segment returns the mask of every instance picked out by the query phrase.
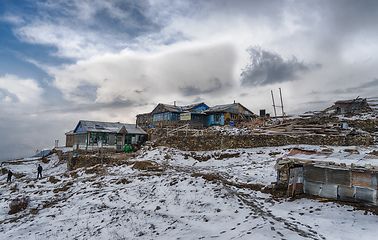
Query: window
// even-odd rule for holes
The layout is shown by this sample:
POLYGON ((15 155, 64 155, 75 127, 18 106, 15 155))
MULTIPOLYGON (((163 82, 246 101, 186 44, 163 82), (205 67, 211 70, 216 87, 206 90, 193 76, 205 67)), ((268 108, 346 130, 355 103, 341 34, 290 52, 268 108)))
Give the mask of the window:
POLYGON ((191 116, 191 120, 200 120, 200 116, 198 115, 192 114, 191 116))
POLYGON ((125 138, 125 144, 132 144, 132 138, 134 137, 135 139, 135 135, 126 135, 125 138))

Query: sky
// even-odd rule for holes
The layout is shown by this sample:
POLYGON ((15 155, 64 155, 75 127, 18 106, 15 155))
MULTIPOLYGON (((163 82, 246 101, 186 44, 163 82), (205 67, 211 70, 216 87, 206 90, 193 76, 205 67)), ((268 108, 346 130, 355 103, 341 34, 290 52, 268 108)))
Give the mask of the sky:
POLYGON ((276 103, 279 102, 279 87, 282 91, 285 113, 290 115, 327 108, 338 100, 378 96, 378 58, 378 1, 372 0, 315 0, 301 1, 211 0, 207 1, 187 0, 2 0, 0 7, 0 160, 33 155, 39 149, 53 147, 55 140, 59 140, 59 145, 65 145, 65 133, 75 128, 79 120, 90 120, 134 123, 137 114, 150 112, 159 103, 184 105, 203 102, 210 106, 238 102, 257 114, 261 108, 273 114, 271 90, 274 94, 276 103))

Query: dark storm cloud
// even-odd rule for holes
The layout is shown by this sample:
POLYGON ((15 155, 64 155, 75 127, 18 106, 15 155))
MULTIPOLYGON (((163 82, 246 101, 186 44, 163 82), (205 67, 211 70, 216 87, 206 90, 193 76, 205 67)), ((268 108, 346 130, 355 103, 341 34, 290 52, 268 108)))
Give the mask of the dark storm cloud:
POLYGON ((201 89, 200 87, 190 86, 183 87, 179 87, 179 91, 185 96, 192 96, 197 95, 206 94, 218 91, 222 88, 222 83, 219 79, 214 77, 214 78, 209 79, 209 82, 213 87, 206 89, 201 89))
POLYGON ((261 86, 271 84, 279 83, 296 80, 298 79, 298 74, 306 72, 310 70, 310 67, 299 61, 294 56, 290 59, 285 61, 280 55, 267 51, 263 50, 258 47, 253 48, 249 48, 248 51, 251 57, 251 63, 242 71, 241 76, 241 83, 243 86, 247 86, 251 87, 256 86, 261 86))

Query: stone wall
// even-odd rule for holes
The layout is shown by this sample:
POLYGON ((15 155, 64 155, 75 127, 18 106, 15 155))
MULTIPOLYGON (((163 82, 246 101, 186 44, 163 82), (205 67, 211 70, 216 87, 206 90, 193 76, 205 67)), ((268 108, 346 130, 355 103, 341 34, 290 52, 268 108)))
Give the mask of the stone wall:
POLYGON ((356 129, 360 129, 364 131, 366 131, 372 133, 377 131, 378 130, 376 124, 377 126, 376 120, 370 119, 365 119, 367 120, 363 120, 345 121, 348 123, 349 127, 352 127, 356 129))
POLYGON ((346 136, 332 136, 312 135, 302 136, 274 135, 227 135, 213 134, 215 135, 196 136, 198 137, 188 136, 189 137, 181 136, 174 136, 167 138, 160 138, 154 143, 158 146, 168 146, 187 151, 195 151, 214 150, 236 148, 249 148, 271 146, 279 146, 303 144, 316 145, 341 146, 349 146, 372 145, 374 141, 373 137, 368 135, 346 136))
POLYGON ((75 156, 71 151, 67 159, 67 169, 70 171, 76 169, 76 168, 93 166, 97 164, 107 164, 112 163, 114 159, 109 157, 105 157, 90 155, 91 156, 85 155, 81 155, 75 156))

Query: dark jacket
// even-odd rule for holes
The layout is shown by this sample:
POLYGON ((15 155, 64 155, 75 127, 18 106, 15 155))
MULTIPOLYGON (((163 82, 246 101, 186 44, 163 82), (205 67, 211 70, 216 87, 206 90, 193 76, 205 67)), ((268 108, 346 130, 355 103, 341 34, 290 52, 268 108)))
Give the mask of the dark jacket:
POLYGON ((43 169, 42 166, 39 165, 37 169, 39 171, 37 172, 42 172, 43 169))

